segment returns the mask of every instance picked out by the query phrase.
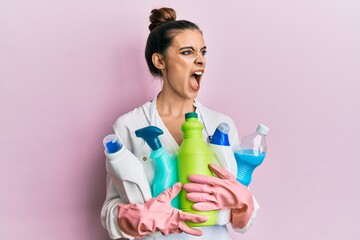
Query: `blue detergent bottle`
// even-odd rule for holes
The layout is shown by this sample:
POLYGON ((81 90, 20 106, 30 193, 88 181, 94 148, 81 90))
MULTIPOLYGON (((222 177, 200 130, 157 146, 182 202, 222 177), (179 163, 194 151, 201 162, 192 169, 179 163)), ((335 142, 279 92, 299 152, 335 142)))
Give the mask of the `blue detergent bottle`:
POLYGON ((237 175, 237 180, 245 186, 249 186, 252 179, 252 175, 255 168, 261 165, 266 155, 267 149, 265 136, 269 133, 269 128, 263 124, 259 124, 255 132, 252 133, 243 137, 240 142, 240 147, 234 151, 235 158, 237 163, 238 170, 237 175))
MULTIPOLYGON (((135 131, 136 136, 142 138, 149 146, 153 150, 151 154, 150 153, 150 158, 154 160, 155 174, 153 182, 151 185, 151 189, 153 197, 155 197, 162 193, 165 190, 171 187, 178 181, 177 164, 177 160, 175 155, 170 155, 165 149, 162 145, 159 139, 159 135, 163 134, 163 132, 160 128, 153 126, 147 126, 147 127, 139 129, 135 131)), ((172 206, 179 209, 179 198, 177 197, 172 200, 172 206)))

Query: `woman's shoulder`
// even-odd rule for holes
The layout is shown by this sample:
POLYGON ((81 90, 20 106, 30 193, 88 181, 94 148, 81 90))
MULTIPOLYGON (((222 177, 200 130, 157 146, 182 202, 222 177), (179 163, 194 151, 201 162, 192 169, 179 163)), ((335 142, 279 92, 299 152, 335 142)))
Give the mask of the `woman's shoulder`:
POLYGON ((122 115, 117 118, 114 124, 114 127, 128 127, 140 125, 141 126, 145 124, 143 123, 148 123, 150 118, 149 117, 150 108, 151 102, 149 101, 142 105, 122 115))

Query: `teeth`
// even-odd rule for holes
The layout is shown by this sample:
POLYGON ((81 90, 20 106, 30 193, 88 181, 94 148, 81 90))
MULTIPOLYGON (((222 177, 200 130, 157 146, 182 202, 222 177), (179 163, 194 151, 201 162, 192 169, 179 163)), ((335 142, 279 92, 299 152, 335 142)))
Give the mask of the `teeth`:
POLYGON ((198 71, 193 74, 199 75, 199 76, 203 74, 203 72, 198 71))

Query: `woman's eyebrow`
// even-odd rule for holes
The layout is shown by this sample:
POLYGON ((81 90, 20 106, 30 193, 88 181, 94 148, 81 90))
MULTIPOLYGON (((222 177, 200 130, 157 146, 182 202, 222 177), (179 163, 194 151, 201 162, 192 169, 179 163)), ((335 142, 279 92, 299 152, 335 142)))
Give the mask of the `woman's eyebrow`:
POLYGON ((178 50, 190 49, 194 51, 194 48, 191 46, 186 46, 181 48, 178 50))
MULTIPOLYGON (((178 50, 190 49, 194 51, 195 49, 191 46, 186 46, 181 48, 178 50)), ((205 46, 200 49, 202 50, 206 49, 206 46, 205 46)))

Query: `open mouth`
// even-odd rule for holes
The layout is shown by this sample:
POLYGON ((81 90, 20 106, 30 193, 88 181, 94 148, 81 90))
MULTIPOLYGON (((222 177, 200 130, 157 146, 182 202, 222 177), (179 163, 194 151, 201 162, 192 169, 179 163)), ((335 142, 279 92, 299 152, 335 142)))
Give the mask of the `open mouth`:
POLYGON ((194 72, 191 76, 191 79, 190 84, 191 88, 196 91, 200 89, 200 83, 201 77, 203 73, 202 71, 198 71, 194 72))

